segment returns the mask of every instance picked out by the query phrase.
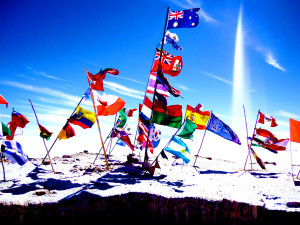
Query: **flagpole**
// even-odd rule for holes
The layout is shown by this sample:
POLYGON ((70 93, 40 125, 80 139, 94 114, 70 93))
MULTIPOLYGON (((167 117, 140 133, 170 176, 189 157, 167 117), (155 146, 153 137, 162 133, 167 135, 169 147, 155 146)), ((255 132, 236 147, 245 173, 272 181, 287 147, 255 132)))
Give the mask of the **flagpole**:
POLYGON ((195 161, 193 165, 194 168, 196 163, 196 162, 199 155, 199 153, 201 149, 204 139, 207 129, 206 128, 201 142, 201 143, 198 151, 196 156, 195 161))
MULTIPOLYGON (((50 164, 52 168, 54 174, 56 173, 54 169, 53 165, 51 161, 51 157, 50 157, 48 149, 46 145, 44 137, 43 139, 42 137, 44 145, 49 159, 50 164)), ((40 130, 39 124, 40 126, 38 119, 33 105, 30 99, 29 100, 31 105, 37 122, 37 124, 40 130)))
MULTIPOLYGON (((0 155, 1 161, 3 172, 3 180, 6 181, 5 174, 5 169, 2 157, 3 155, 1 150, 0 155)), ((1 147, 2 149, 2 144, 1 147)))
MULTIPOLYGON (((204 139, 204 138, 206 134, 207 129, 206 128, 201 142, 201 143, 197 154, 195 160, 193 167, 195 167, 196 162, 199 155, 200 150, 202 146, 204 139)), ((212 112, 211 110, 210 116, 211 117, 212 112)), ((210 119, 209 117, 209 119, 207 123, 207 125, 210 119)))
MULTIPOLYGON (((77 108, 80 104, 82 101, 84 97, 84 94, 81 99, 75 108, 71 115, 67 120, 67 121, 63 127, 65 127, 67 124, 70 118, 75 112, 77 108)), ((49 150, 49 154, 52 149, 54 145, 58 139, 58 134, 55 140, 52 144, 49 150)), ((42 161, 43 163, 46 158, 47 156, 47 154, 42 161)))
MULTIPOLYGON (((151 121, 153 114, 153 110, 155 98, 156 94, 157 82, 155 82, 155 86, 153 96, 151 112, 149 128, 147 139, 145 150, 144 164, 146 163, 146 159, 148 162, 148 156, 147 152, 149 140, 150 131, 150 127, 151 121)), ((169 7, 167 7, 166 19, 165 20, 164 29, 163 33, 161 49, 159 61, 157 73, 160 71, 161 66, 161 62, 163 50, 164 43, 165 37, 165 33, 168 21, 169 7)))
MULTIPOLYGON (((104 142, 104 144, 105 144, 109 137, 110 137, 113 130, 113 129, 112 127, 112 129, 106 138, 104 142)), ((94 161, 93 164, 94 165, 96 160, 98 157, 102 149, 102 147, 101 147, 97 155, 96 156, 94 161)), ((117 115, 116 113, 114 125, 113 127, 114 127, 115 127, 117 115)))
MULTIPOLYGON (((248 141, 248 130, 246 116, 244 104, 243 106, 245 119, 246 131, 247 136, 246 139, 247 143, 246 141, 248 149, 248 155, 250 155, 251 166, 251 170, 253 170, 253 168, 251 156, 250 147, 248 141)), ((244 169, 245 171, 245 168, 246 164, 245 164, 244 169)), ((251 140, 252 142, 252 139, 251 140)))
POLYGON ((185 118, 181 125, 173 135, 166 145, 164 146, 166 147, 162 148, 161 152, 160 152, 152 163, 151 165, 151 167, 154 163, 158 158, 161 153, 165 148, 169 146, 170 143, 177 134, 178 132, 182 127, 186 119, 187 118, 185 118))
MULTIPOLYGON (((258 120, 260 109, 258 111, 257 118, 255 123, 254 130, 252 136, 252 138, 250 142, 250 148, 251 146, 253 141, 253 137, 255 132, 258 120)), ((250 152, 248 152, 244 167, 244 171, 245 170, 247 161, 248 161, 248 157, 250 156, 251 164, 252 162, 251 156, 250 152)))
POLYGON ((96 114, 96 118, 98 128, 100 139, 104 154, 107 170, 109 171, 109 167, 107 158, 106 153, 104 146, 104 145, 101 133, 100 126, 97 114, 96 113, 96 109, 94 100, 93 93, 91 87, 90 81, 88 75, 88 71, 86 67, 87 78, 89 85, 90 90, 93 104, 95 114, 96 114))

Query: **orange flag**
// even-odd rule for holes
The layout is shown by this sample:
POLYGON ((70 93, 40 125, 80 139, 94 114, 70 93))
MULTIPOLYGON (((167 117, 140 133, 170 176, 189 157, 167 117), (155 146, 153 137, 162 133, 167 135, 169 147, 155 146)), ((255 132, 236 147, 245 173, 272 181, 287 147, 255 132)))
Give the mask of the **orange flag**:
POLYGON ((295 120, 290 118, 290 131, 291 141, 294 142, 300 143, 300 121, 295 120))

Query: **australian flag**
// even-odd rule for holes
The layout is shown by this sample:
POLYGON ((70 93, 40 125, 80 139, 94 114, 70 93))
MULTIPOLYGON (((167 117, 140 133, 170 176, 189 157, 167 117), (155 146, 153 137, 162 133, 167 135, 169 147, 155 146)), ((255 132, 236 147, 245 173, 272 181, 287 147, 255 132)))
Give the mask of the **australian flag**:
POLYGON ((199 22, 199 17, 197 13, 200 9, 201 8, 195 8, 193 9, 177 11, 169 11, 168 22, 168 24, 167 29, 178 28, 192 28, 197 26, 199 22))

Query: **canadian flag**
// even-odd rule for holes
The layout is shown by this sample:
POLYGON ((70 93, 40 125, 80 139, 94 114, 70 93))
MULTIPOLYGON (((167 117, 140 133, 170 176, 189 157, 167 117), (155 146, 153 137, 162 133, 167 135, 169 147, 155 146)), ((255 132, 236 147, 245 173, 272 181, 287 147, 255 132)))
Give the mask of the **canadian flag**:
POLYGON ((259 112, 259 118, 258 122, 269 126, 271 127, 275 127, 278 126, 278 125, 273 117, 272 117, 268 115, 266 115, 261 112, 259 112))

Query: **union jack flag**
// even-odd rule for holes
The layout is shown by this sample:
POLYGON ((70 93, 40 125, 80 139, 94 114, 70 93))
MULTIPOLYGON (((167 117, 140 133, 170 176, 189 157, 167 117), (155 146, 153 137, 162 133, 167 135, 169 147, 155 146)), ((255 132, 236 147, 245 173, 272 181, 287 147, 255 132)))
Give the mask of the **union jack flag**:
POLYGON ((174 20, 178 20, 178 18, 181 18, 182 19, 184 14, 183 10, 179 11, 173 11, 175 12, 170 11, 169 14, 169 20, 176 19, 174 20))

